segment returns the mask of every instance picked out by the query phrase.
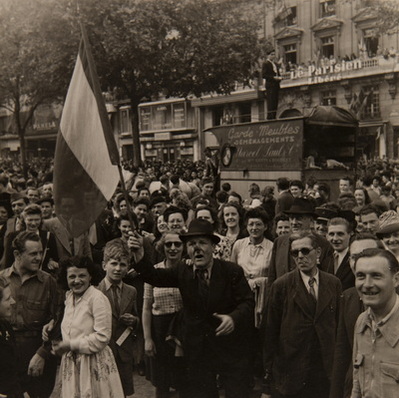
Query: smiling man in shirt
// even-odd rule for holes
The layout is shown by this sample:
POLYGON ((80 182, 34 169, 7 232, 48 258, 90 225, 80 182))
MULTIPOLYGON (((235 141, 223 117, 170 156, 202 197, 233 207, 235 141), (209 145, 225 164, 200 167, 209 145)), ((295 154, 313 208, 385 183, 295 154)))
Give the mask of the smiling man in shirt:
POLYGON ((367 398, 394 397, 399 396, 399 386, 397 379, 399 368, 399 299, 395 289, 399 284, 399 264, 393 253, 380 249, 366 249, 360 254, 355 263, 356 286, 358 293, 364 304, 368 309, 360 315, 356 323, 354 335, 353 362, 354 367, 353 380, 352 398, 369 397, 367 398))

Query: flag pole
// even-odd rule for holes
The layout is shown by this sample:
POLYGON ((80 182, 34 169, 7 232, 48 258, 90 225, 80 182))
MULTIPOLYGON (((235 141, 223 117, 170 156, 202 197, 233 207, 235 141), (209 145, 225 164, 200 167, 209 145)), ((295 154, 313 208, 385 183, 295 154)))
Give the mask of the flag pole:
POLYGON ((122 192, 124 196, 126 203, 127 213, 129 220, 131 226, 132 232, 136 230, 137 227, 138 229, 138 225, 135 225, 132 214, 132 210, 130 206, 129 198, 131 199, 127 191, 125 182, 123 176, 122 167, 119 161, 117 165, 118 169, 120 178, 122 192))

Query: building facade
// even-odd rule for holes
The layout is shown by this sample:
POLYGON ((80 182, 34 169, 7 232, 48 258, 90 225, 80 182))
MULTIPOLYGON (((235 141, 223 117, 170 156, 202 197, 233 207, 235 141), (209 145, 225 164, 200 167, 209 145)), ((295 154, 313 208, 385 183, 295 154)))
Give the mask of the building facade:
MULTIPOLYGON (((280 58, 279 67, 284 79, 281 84, 277 117, 281 118, 308 114, 312 108, 318 105, 335 105, 354 111, 360 122, 360 132, 357 144, 358 154, 369 157, 399 157, 399 98, 397 94, 399 67, 399 36, 397 32, 382 35, 375 27, 378 16, 372 8, 363 7, 362 0, 282 0, 274 2, 263 0, 263 8, 258 0, 253 1, 258 10, 263 10, 263 22, 259 34, 273 44, 280 58)), ((249 87, 238 87, 229 95, 207 95, 200 98, 180 99, 168 99, 144 103, 139 106, 139 118, 141 150, 142 159, 168 161, 183 159, 197 160, 203 157, 204 147, 217 148, 218 144, 214 134, 203 132, 208 128, 224 124, 253 122, 265 120, 267 113, 264 85, 261 79, 255 79, 249 87)), ((54 147, 60 112, 49 108, 39 109, 27 136, 28 152, 33 156, 50 153, 54 147)), ((115 136, 124 158, 132 157, 131 112, 129 103, 109 100, 107 107, 115 136)), ((17 153, 19 146, 9 115, 0 112, 0 152, 5 153, 17 153)))

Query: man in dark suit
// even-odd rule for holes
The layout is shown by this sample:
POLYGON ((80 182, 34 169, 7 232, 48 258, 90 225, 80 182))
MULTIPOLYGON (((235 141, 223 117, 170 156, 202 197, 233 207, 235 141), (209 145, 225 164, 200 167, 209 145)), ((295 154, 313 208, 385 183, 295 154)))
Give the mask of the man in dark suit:
POLYGON ((318 245, 315 234, 307 233, 299 233, 291 237, 291 254, 298 268, 279 278, 273 283, 269 297, 264 344, 265 380, 263 398, 269 398, 273 383, 280 397, 301 398, 328 398, 336 331, 338 320, 338 312, 341 289, 340 281, 334 276, 318 269, 317 262, 321 254, 321 249, 318 245))
POLYGON ((349 263, 349 244, 353 233, 351 224, 345 219, 341 217, 336 217, 329 220, 328 225, 327 239, 334 249, 334 273, 336 277, 340 279, 343 291, 349 288, 354 287, 355 283, 355 278, 349 263))
MULTIPOLYGON (((339 314, 339 318, 336 342, 334 353, 334 359, 331 383, 330 398, 347 398, 351 397, 353 373, 352 358, 354 335, 354 330, 357 318, 365 310, 362 302, 355 287, 353 286, 343 292, 339 314)), ((376 240, 375 236, 370 234, 365 233, 356 235, 349 247, 349 261, 352 274, 354 266, 354 258, 364 250, 370 248, 382 248, 382 244, 376 240)))
POLYGON ((278 67, 276 63, 276 53, 274 50, 270 50, 267 54, 267 58, 262 67, 262 78, 265 79, 266 96, 267 108, 267 120, 276 119, 276 114, 278 106, 278 98, 280 87, 280 82, 282 79, 278 67))
MULTIPOLYGON (((296 263, 290 254, 290 235, 284 235, 279 237, 274 241, 273 246, 268 278, 268 291, 276 279, 296 268, 296 263)), ((289 211, 284 212, 289 215, 291 226, 291 232, 294 233, 304 232, 311 233, 311 229, 315 215, 312 202, 304 198, 295 198, 289 211)), ((333 249, 326 239, 319 235, 315 234, 315 238, 318 246, 321 250, 318 267, 325 272, 333 273, 333 249)))
POLYGON ((113 352, 117 365, 126 398, 134 395, 133 380, 133 356, 134 330, 137 326, 139 322, 136 303, 137 296, 137 292, 135 288, 124 283, 122 280, 127 273, 129 262, 129 253, 124 245, 120 241, 114 240, 107 243, 104 250, 104 256, 103 267, 106 273, 105 277, 99 284, 98 289, 106 295, 110 302, 112 310, 112 336, 109 345, 113 352))
POLYGON ((245 278, 242 268, 235 264, 213 258, 213 250, 219 239, 213 232, 212 226, 208 221, 196 219, 191 222, 187 233, 179 235, 186 244, 191 263, 183 262, 173 269, 155 269, 144 260, 139 262, 143 255, 141 243, 142 239, 136 234, 130 238, 128 244, 132 251, 136 262, 133 266, 141 275, 146 282, 159 287, 178 287, 182 296, 184 319, 183 346, 187 369, 186 385, 180 392, 181 396, 189 398, 211 398, 218 397, 215 375, 219 374, 225 390, 225 398, 246 398, 249 394, 250 344, 254 321, 254 297, 245 278))

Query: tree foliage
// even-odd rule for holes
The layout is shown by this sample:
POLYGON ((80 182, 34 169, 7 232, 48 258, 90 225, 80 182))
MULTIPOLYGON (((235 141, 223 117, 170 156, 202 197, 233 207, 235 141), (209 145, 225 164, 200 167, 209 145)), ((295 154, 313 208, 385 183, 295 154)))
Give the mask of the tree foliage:
POLYGON ((64 98, 76 58, 80 33, 79 23, 83 23, 88 30, 100 79, 104 90, 116 93, 118 99, 127 99, 131 101, 134 159, 137 165, 140 160, 138 117, 138 106, 141 101, 155 98, 160 95, 184 97, 209 93, 228 93, 234 89, 236 82, 247 83, 252 66, 258 57, 258 24, 247 13, 241 12, 244 2, 240 0, 83 0, 26 0, 22 1, 2 0, 0 8, 0 106, 7 107, 15 116, 16 128, 21 141, 21 152, 24 152, 24 137, 26 129, 38 105, 64 98))
POLYGON ((54 15, 51 0, 21 1, 15 1, 3 0, 0 4, 0 107, 7 109, 13 115, 15 132, 19 135, 23 168, 26 176, 25 133, 32 119, 35 110, 39 105, 59 100, 65 91, 70 73, 71 65, 71 42, 67 34, 68 25, 54 15))
POLYGON ((237 82, 247 82, 250 74, 251 67, 258 56, 258 27, 256 22, 249 20, 240 10, 239 1, 231 0, 129 0, 87 0, 79 5, 80 18, 89 29, 98 70, 105 89, 115 89, 120 98, 124 97, 130 100, 133 112, 132 125, 136 165, 140 158, 138 132, 138 104, 145 99, 149 100, 156 97, 161 93, 167 96, 178 96, 199 95, 212 92, 225 93, 231 92, 237 82))

